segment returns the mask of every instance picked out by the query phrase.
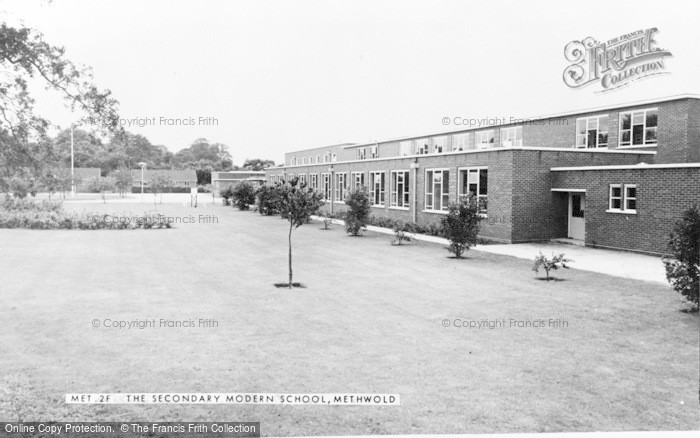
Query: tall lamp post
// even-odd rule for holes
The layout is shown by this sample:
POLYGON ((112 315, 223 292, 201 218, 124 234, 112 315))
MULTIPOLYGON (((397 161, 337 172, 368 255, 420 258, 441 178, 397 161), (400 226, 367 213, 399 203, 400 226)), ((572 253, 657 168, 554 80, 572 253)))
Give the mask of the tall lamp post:
POLYGON ((144 170, 147 164, 146 162, 139 162, 138 165, 141 166, 141 202, 143 202, 144 186, 144 170))
POLYGON ((71 138, 71 197, 75 197, 76 193, 76 189, 74 181, 74 124, 71 125, 71 130, 70 134, 71 138))

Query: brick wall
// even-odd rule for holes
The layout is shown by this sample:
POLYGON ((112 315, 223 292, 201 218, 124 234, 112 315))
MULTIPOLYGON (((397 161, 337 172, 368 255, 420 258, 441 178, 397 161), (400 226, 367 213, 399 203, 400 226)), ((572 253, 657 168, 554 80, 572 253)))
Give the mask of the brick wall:
POLYGON ((694 204, 700 204, 700 168, 672 168, 668 169, 647 169, 564 171, 552 172, 552 184, 557 187, 586 189, 585 221, 586 225, 585 241, 587 245, 654 253, 666 253, 668 236, 677 220, 681 217, 683 212, 694 204), (637 184, 637 214, 609 213, 609 184, 637 184))

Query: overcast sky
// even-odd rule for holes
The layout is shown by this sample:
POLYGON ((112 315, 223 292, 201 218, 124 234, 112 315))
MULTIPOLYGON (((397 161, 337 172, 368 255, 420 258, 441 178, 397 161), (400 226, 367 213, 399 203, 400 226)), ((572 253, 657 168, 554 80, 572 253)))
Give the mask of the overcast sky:
MULTIPOLYGON (((154 117, 181 118, 215 117, 219 125, 128 127, 175 152, 199 137, 227 144, 237 165, 246 158, 261 157, 281 161, 285 151, 344 142, 362 142, 456 129, 442 124, 443 117, 526 117, 677 94, 700 93, 699 1, 597 1, 575 2, 551 1, 258 1, 64 1, 0 0, 0 11, 6 20, 39 29, 52 44, 65 46, 70 60, 92 66, 98 86, 111 89, 119 101, 123 119, 154 117), (572 90, 563 83, 562 74, 568 63, 563 55, 566 43, 590 36, 602 41, 648 27, 658 27, 657 44, 674 55, 665 62, 670 75, 651 77, 612 93, 597 93, 599 86, 572 90)), ((50 100, 39 102, 44 115, 66 126, 73 120, 69 112, 50 100)))

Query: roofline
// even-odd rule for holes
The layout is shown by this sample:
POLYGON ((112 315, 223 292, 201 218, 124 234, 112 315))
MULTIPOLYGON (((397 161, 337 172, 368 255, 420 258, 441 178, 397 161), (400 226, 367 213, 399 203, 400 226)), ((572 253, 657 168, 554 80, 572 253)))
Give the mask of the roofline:
POLYGON ((313 166, 330 166, 338 164, 360 163, 407 159, 412 159, 424 157, 438 157, 454 155, 508 151, 521 151, 525 150, 538 151, 561 152, 593 153, 604 154, 608 153, 621 154, 646 155, 656 155, 656 151, 627 150, 607 149, 569 148, 534 147, 524 146, 518 147, 498 147, 483 149, 477 149, 458 151, 453 151, 436 154, 408 155, 404 156, 385 157, 361 160, 354 160, 319 163, 306 164, 291 166, 283 166, 265 169, 267 170, 284 169, 292 169, 313 166))
POLYGON ((560 171, 584 171, 607 170, 636 170, 659 169, 688 168, 700 168, 700 163, 680 163, 658 164, 652 164, 641 163, 634 165, 618 165, 596 166, 565 167, 554 167, 549 170, 557 172, 560 171))
MULTIPOLYGON (((700 94, 685 93, 682 94, 623 103, 607 105, 579 110, 575 110, 532 117, 523 117, 521 122, 508 123, 451 131, 445 131, 429 134, 398 137, 380 141, 343 146, 343 149, 348 149, 354 147, 363 147, 392 142, 411 140, 427 137, 431 137, 445 135, 450 135, 469 132, 491 129, 498 126, 504 126, 519 125, 529 121, 562 117, 626 107, 644 105, 684 99, 700 99, 700 94)), ((301 152, 301 150, 289 153, 301 152)))

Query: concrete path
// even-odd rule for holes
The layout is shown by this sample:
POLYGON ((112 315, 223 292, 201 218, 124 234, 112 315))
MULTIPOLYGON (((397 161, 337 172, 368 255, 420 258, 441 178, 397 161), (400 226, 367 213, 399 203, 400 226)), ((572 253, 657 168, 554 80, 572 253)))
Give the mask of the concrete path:
MULTIPOLYGON (((627 252, 600 249, 555 242, 537 243, 501 244, 478 245, 472 248, 474 250, 511 256, 519 258, 533 260, 540 252, 549 257, 553 254, 563 253, 575 262, 568 264, 570 268, 601 273, 619 277, 668 284, 665 275, 665 270, 660 257, 627 252)), ((412 235, 417 240, 447 245, 447 240, 443 238, 423 235, 412 235)), ((372 226, 368 226, 366 230, 380 233, 393 235, 393 230, 372 226)), ((344 225, 342 220, 332 219, 333 223, 344 225)), ((319 216, 312 219, 320 220, 319 216)))

